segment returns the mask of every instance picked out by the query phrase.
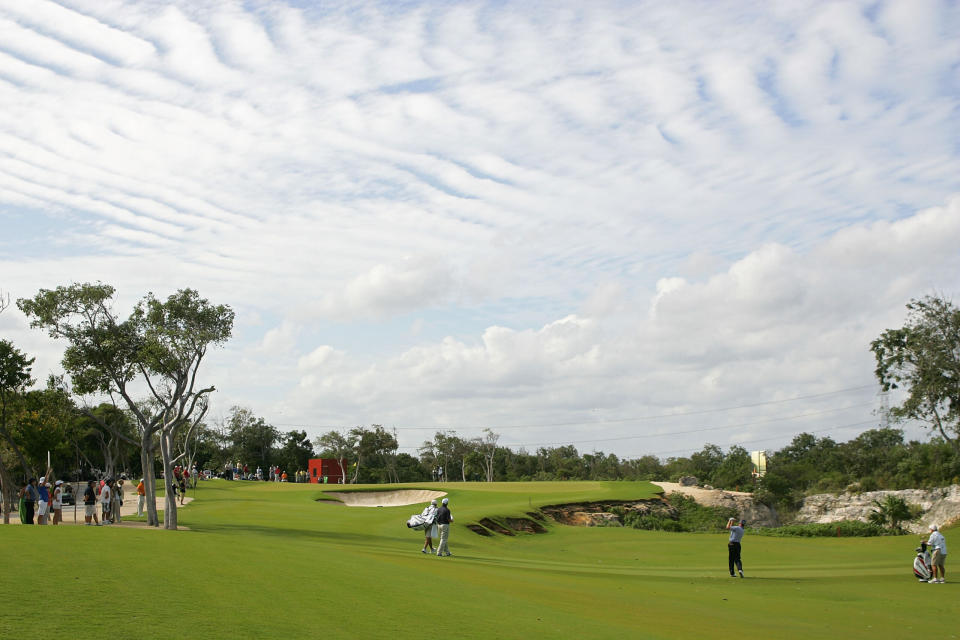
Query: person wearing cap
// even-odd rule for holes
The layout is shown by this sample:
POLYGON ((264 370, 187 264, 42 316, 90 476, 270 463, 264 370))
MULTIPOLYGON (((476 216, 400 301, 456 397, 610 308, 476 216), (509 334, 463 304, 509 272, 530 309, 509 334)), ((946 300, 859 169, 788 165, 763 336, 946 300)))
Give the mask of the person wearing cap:
POLYGON ((930 534, 928 540, 928 546, 933 549, 931 559, 932 576, 928 583, 945 583, 945 560, 947 553, 947 547, 945 538, 939 530, 936 524, 929 525, 930 534))
POLYGON ((37 503, 37 525, 43 525, 48 524, 46 523, 50 499, 49 492, 49 485, 46 481, 46 477, 41 477, 37 488, 39 496, 39 499, 37 503))
POLYGON ((111 499, 112 493, 111 487, 112 479, 108 479, 104 481, 100 491, 99 500, 101 504, 102 514, 102 524, 110 524, 111 499))
POLYGON ((145 489, 144 480, 145 479, 141 478, 136 488, 138 499, 137 516, 142 516, 144 512, 145 502, 145 489))
POLYGON ((735 518, 730 517, 725 528, 730 531, 728 543, 728 558, 729 572, 731 577, 736 577, 735 568, 739 574, 740 579, 744 577, 741 558, 741 543, 744 533, 745 520, 741 519, 737 525, 735 518))
POLYGON ((124 492, 123 487, 123 479, 113 481, 111 488, 112 492, 110 506, 111 515, 110 519, 112 524, 119 524, 121 521, 121 507, 123 503, 124 492))
POLYGON ((52 497, 51 507, 53 511, 53 520, 52 524, 55 525, 59 524, 62 520, 62 490, 63 480, 57 480, 54 487, 52 497))
POLYGON ((454 519, 447 505, 449 502, 448 498, 443 498, 440 507, 437 511, 437 515, 436 520, 439 533, 439 543, 436 553, 437 557, 451 556, 448 546, 449 528, 454 519))
POLYGON ((434 548, 431 540, 438 535, 438 527, 436 520, 438 509, 437 504, 437 500, 433 499, 430 504, 423 510, 422 515, 427 525, 424 530, 425 532, 425 541, 422 549, 422 553, 434 553, 434 548))

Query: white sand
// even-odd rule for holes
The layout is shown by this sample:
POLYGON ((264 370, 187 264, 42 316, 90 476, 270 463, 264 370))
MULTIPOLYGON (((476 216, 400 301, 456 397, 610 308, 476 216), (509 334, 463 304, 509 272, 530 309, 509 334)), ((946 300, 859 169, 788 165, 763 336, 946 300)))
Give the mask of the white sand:
POLYGON ((706 489, 698 487, 683 486, 678 483, 666 482, 657 482, 651 483, 663 488, 665 494, 677 492, 693 497, 698 503, 707 506, 725 506, 724 496, 751 496, 752 494, 748 492, 741 492, 711 489, 706 489))
POLYGON ((384 507, 410 505, 429 502, 434 499, 439 499, 446 495, 446 492, 427 490, 394 490, 392 491, 360 492, 325 491, 324 494, 341 501, 344 505, 352 507, 384 507))

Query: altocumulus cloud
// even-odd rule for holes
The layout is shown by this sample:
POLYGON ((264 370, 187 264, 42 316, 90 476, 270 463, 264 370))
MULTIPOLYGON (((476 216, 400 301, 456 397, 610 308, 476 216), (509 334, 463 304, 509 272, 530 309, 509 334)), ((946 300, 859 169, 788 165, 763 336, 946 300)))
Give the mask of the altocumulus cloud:
MULTIPOLYGON (((586 447, 602 435, 624 454, 697 447, 706 436, 675 436, 683 419, 625 420, 802 396, 871 383, 867 343, 880 329, 900 321, 908 298, 932 291, 957 292, 958 76, 960 6, 947 1, 748 4, 733 2, 624 3, 337 3, 79 0, 0 3, 0 243, 0 285, 16 297, 75 280, 103 280, 119 287, 121 310, 149 289, 160 295, 185 285, 238 309, 237 337, 204 372, 219 388, 218 405, 246 404, 275 421, 312 425, 376 423, 438 427, 510 426, 511 443, 575 441, 586 447)), ((722 444, 773 441, 799 430, 863 422, 871 407, 842 412, 830 397, 803 405, 823 416, 754 424, 777 416, 778 408, 717 413, 707 435, 722 444)), ((10 309, 0 317, 3 334, 38 356, 37 371, 56 370, 60 351, 10 309)), ((424 434, 400 431, 405 447, 424 434)))

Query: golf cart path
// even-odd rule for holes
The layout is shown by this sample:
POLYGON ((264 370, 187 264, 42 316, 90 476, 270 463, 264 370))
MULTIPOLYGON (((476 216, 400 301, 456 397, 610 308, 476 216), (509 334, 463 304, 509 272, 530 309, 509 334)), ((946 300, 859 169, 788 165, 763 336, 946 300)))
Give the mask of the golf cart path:
MULTIPOLYGON (((136 516, 137 506, 136 493, 132 498, 128 496, 124 498, 124 503, 121 507, 121 522, 110 527, 155 529, 158 527, 151 527, 145 522, 123 520, 122 518, 136 516)), ((72 526, 85 524, 83 504, 77 504, 76 509, 76 522, 74 518, 74 505, 69 505, 63 509, 62 521, 58 526, 65 525, 72 526)), ((18 512, 11 512, 9 524, 21 525, 18 512)), ((157 510, 161 513, 165 508, 165 498, 159 496, 156 500, 157 510)), ((183 508, 193 501, 193 497, 185 497, 183 506, 178 504, 178 510, 183 508)), ((100 515, 100 505, 96 504, 97 514, 100 515)), ((179 526, 178 530, 188 530, 187 527, 179 526)), ((52 514, 50 517, 52 522, 52 514)))

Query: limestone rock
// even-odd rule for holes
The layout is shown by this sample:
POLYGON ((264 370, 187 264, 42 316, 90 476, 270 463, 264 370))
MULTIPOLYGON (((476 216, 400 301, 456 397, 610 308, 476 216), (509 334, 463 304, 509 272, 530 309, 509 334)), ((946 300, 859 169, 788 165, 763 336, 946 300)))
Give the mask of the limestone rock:
POLYGON ((891 491, 875 491, 859 493, 845 492, 838 495, 830 494, 818 494, 806 497, 796 517, 798 523, 828 523, 846 520, 868 521, 870 513, 876 508, 874 501, 882 501, 889 495, 901 497, 908 505, 919 505, 923 511, 923 515, 916 521, 904 523, 904 529, 918 533, 926 533, 929 524, 934 523, 940 525, 949 524, 960 517, 960 485, 952 485, 948 487, 929 490, 914 489, 891 491))

